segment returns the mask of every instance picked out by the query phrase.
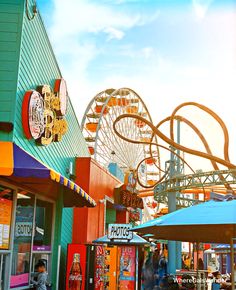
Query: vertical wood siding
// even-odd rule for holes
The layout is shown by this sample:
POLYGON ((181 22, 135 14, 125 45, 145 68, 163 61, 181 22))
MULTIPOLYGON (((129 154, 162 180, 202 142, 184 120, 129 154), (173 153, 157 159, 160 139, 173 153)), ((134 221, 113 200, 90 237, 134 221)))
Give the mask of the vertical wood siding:
MULTIPOLYGON (((0 121, 10 122, 14 123, 15 107, 15 101, 17 82, 17 77, 19 58, 19 54, 21 33, 23 9, 23 1, 17 0, 1 0, 0 3, 0 121)), ((8 133, 0 132, 0 140, 7 141, 12 141, 12 133, 8 133)))
POLYGON ((67 245, 71 243, 72 243, 72 234, 73 214, 73 208, 64 208, 63 211, 62 221, 61 238, 61 255, 60 274, 60 289, 66 289, 65 286, 65 280, 66 274, 65 276, 66 271, 67 259, 67 245))
POLYGON ((15 119, 14 142, 27 151, 52 168, 64 175, 67 175, 66 169, 67 170, 70 161, 74 161, 74 156, 89 156, 86 144, 80 129, 78 121, 70 101, 68 103, 68 110, 66 115, 66 119, 68 123, 68 131, 61 142, 54 142, 47 146, 36 146, 35 141, 26 139, 23 132, 21 114, 22 103, 24 95, 27 90, 34 89, 39 85, 46 84, 50 84, 53 88, 54 80, 61 77, 61 74, 50 43, 41 18, 39 12, 33 21, 29 21, 24 13, 22 35, 18 79, 17 90, 15 119))

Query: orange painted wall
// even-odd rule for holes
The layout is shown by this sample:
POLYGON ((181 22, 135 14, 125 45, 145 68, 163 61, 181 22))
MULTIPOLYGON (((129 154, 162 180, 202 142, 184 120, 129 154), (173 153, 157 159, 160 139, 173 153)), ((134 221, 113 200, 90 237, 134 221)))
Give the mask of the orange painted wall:
POLYGON ((112 198, 115 185, 122 183, 107 171, 100 166, 96 161, 89 157, 80 157, 76 159, 76 178, 75 182, 82 188, 96 201, 97 205, 95 208, 75 208, 74 211, 73 236, 73 243, 91 243, 95 239, 105 234, 104 231, 104 203, 101 202, 105 196, 112 198))

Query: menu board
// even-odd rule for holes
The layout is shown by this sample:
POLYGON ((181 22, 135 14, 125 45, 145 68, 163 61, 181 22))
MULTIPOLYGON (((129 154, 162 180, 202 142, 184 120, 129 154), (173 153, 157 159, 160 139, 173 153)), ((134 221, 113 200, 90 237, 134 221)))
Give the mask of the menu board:
POLYGON ((7 249, 9 248, 10 232, 11 217, 12 211, 12 201, 4 198, 0 198, 0 249, 7 249))
POLYGON ((133 246, 121 246, 123 247, 119 247, 119 258, 120 256, 119 263, 119 289, 121 290, 125 289, 134 290, 135 288, 135 274, 136 265, 135 267, 136 262, 135 255, 135 247, 133 246))

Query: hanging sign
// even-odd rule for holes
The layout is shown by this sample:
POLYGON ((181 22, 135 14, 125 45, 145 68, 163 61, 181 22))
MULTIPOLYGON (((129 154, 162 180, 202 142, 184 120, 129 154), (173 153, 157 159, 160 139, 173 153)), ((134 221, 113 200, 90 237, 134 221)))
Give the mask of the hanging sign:
POLYGON ((137 177, 135 176, 135 172, 127 172, 125 175, 124 185, 118 188, 115 188, 114 193, 114 200, 116 204, 122 205, 125 207, 131 207, 135 209, 138 208, 143 209, 143 200, 138 195, 138 190, 136 189, 137 181, 137 177))
POLYGON ((114 202, 117 204, 122 205, 127 208, 130 207, 134 209, 141 208, 139 209, 143 209, 143 200, 135 193, 133 193, 125 189, 123 189, 124 187, 123 188, 114 190, 114 202))
POLYGON ((128 224, 109 224, 108 227, 108 238, 111 240, 115 239, 122 240, 131 240, 133 237, 133 232, 129 230, 133 229, 132 228, 132 225, 128 224))
POLYGON ((67 93, 66 84, 64 79, 57 79, 55 82, 54 91, 52 91, 49 85, 38 86, 36 90, 31 90, 26 92, 23 100, 22 109, 22 123, 24 132, 27 139, 33 138, 37 144, 42 145, 48 145, 54 142, 58 142, 62 140, 62 136, 67 132, 67 123, 64 117, 66 113, 67 107, 67 93))
POLYGON ((138 208, 143 209, 143 202, 142 198, 139 197, 136 193, 132 193, 126 190, 123 190, 120 194, 120 204, 125 206, 126 207, 138 208))

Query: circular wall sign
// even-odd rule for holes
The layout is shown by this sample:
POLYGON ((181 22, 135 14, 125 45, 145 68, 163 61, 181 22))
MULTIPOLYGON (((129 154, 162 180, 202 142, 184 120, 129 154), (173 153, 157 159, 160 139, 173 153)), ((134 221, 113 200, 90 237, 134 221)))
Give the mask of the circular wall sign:
POLYGON ((38 139, 43 133, 45 128, 44 119, 44 101, 40 93, 34 90, 26 92, 23 100, 22 111, 22 118, 23 128, 26 138, 29 139, 33 138, 34 139, 38 139))
POLYGON ((55 94, 56 94, 60 101, 60 109, 58 110, 56 110, 57 115, 62 116, 64 116, 66 113, 67 107, 67 103, 68 95, 66 81, 63 79, 56 79, 55 81, 54 90, 55 94))

